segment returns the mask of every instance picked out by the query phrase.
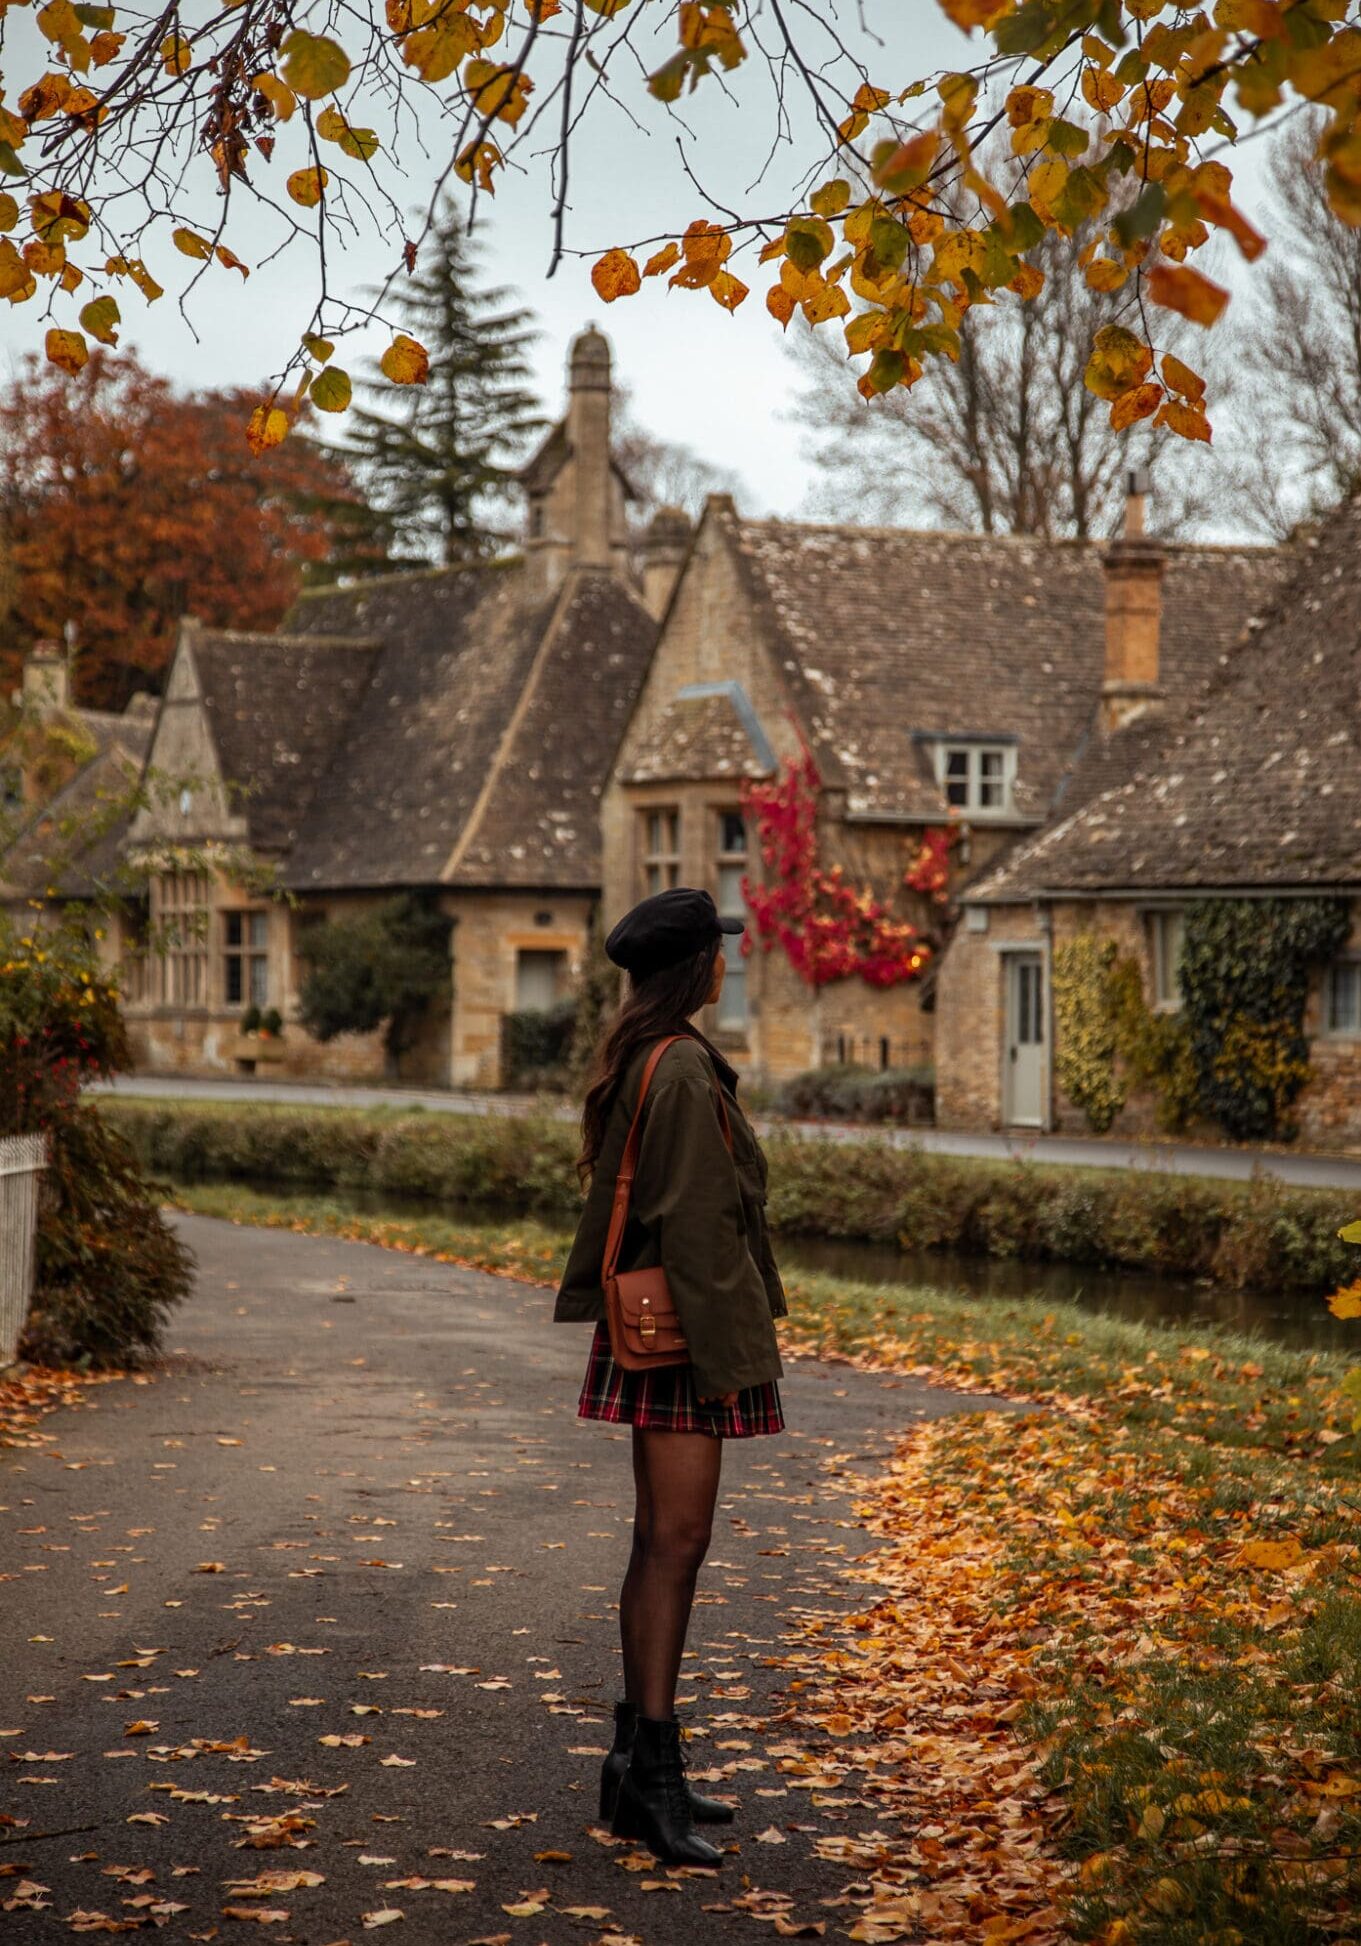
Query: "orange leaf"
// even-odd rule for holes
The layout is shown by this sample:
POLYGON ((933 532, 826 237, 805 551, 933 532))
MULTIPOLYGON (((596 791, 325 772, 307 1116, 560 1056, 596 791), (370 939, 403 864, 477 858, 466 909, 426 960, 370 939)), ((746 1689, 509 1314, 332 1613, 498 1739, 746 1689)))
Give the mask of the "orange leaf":
POLYGON ((78 374, 88 360, 88 349, 85 339, 79 331, 53 329, 47 331, 45 343, 46 357, 53 363, 72 376, 78 374))
POLYGON ((1361 1318, 1361 1282, 1355 1282, 1350 1285, 1342 1287, 1328 1298, 1328 1307, 1334 1316, 1343 1319, 1361 1318))
POLYGON ((1212 430, 1202 405, 1198 403, 1189 404, 1176 400, 1167 400, 1160 409, 1154 423, 1159 426, 1165 426, 1179 436, 1190 440, 1211 443, 1212 430))
POLYGON ((1229 301, 1229 292, 1189 266, 1176 267, 1161 263, 1154 266, 1147 274, 1147 291, 1153 301, 1182 315, 1206 328, 1215 322, 1229 301))
POLYGON ((1207 382, 1172 354, 1165 354, 1162 361, 1162 375, 1164 382, 1169 389, 1195 405, 1204 399, 1207 382))
POLYGON ((642 275, 648 277, 661 274, 668 270, 680 259, 680 248, 674 239, 652 255, 644 265, 642 275))
POLYGON ((786 329, 796 309, 796 299, 780 284, 775 284, 766 293, 766 308, 781 324, 786 329))
POLYGON ((640 289, 641 276, 636 262, 626 250, 617 247, 607 252, 592 268, 591 281, 598 296, 607 304, 620 297, 634 294, 640 289))
POLYGON ((731 313, 743 302, 749 293, 747 285, 726 270, 721 268, 708 284, 709 292, 719 304, 731 313))
POLYGON ((246 436, 251 451, 257 455, 283 442, 288 432, 288 415, 280 408, 262 404, 255 409, 248 424, 246 436))
POLYGON ((429 374, 429 354, 425 347, 405 334, 399 334, 380 359, 380 370, 393 382, 400 385, 426 384, 429 374))
POLYGON ((1196 203, 1203 217, 1209 222, 1227 230, 1234 238, 1243 256, 1249 261, 1254 261, 1266 249, 1266 239, 1231 202, 1228 196, 1212 190, 1197 189, 1194 193, 1196 203))
POLYGON ((1112 403, 1110 416, 1112 429, 1119 432, 1156 412, 1164 397, 1163 388, 1155 382, 1147 382, 1122 394, 1112 403))

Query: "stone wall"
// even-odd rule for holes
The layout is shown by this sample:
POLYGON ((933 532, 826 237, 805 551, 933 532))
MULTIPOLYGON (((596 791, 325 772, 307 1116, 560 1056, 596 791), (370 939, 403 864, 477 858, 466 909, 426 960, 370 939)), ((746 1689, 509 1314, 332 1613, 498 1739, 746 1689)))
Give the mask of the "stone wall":
POLYGON ((454 1086, 493 1088, 501 1085, 501 1017, 515 1009, 517 955, 522 951, 559 952, 564 955, 564 977, 569 986, 578 979, 584 959, 593 897, 585 893, 461 891, 443 894, 442 906, 456 920, 451 946, 453 969, 452 1041, 448 1077, 454 1086))

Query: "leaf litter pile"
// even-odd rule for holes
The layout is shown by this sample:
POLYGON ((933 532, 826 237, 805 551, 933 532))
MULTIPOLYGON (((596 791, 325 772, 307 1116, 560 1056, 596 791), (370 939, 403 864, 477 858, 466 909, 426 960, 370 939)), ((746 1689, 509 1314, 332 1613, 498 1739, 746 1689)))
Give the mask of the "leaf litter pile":
MULTIPOLYGON (((1064 1307, 799 1278, 791 1283, 791 1349, 1015 1401, 1029 1410, 950 1417, 911 1428, 882 1476, 857 1481, 857 1514, 876 1547, 839 1570, 868 1596, 858 1614, 797 1611, 794 1644, 779 1656, 788 1707, 774 1723, 720 1718, 709 1776, 733 1782, 728 1728, 764 1729, 783 1787, 872 1814, 866 1828, 809 1839, 839 1888, 814 1919, 759 1885, 758 1846, 792 1842, 775 1824, 743 1845, 741 1886, 731 1864, 709 1909, 750 1917, 780 1936, 840 1936, 863 1942, 1096 1940, 1100 1946, 1287 1946, 1356 1939, 1361 1854, 1361 1613, 1354 1441, 1340 1387, 1347 1361, 1222 1334, 1132 1324, 1064 1307)), ((377 1221, 297 1200, 232 1195, 236 1218, 344 1233, 541 1282, 551 1281, 564 1241, 552 1232, 377 1221)), ((618 1861, 642 1875, 658 1870, 641 1852, 618 1861)), ((513 1918, 545 1909, 530 1887, 513 1918)), ((679 1889, 672 1873, 642 1882, 679 1889)))

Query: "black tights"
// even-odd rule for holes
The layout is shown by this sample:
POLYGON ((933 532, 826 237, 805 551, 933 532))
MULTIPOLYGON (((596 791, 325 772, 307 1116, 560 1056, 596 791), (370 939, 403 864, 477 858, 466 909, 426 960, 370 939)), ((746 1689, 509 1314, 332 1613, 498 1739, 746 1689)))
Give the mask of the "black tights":
POLYGON ((697 1576, 709 1545, 722 1461, 722 1439, 709 1434, 634 1429, 632 1446, 636 1499, 632 1546, 619 1604, 625 1695, 642 1717, 663 1720, 674 1716, 675 1693, 697 1576))

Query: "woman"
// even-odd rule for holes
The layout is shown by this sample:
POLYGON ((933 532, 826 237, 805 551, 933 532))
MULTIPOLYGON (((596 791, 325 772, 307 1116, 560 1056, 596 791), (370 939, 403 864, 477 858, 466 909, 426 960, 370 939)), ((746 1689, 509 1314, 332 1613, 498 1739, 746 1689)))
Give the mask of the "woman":
POLYGON ((602 1768, 601 1813, 617 1835, 640 1838, 665 1862, 717 1866, 724 1855, 694 1827, 731 1820, 731 1806, 688 1789, 674 1696, 698 1570, 708 1549, 724 1439, 778 1431, 784 1424, 776 1381, 782 1371, 773 1320, 787 1309, 765 1222, 766 1159, 736 1100, 737 1073, 690 1022, 697 1010, 718 1000, 725 972, 723 934, 743 931, 741 920, 720 919, 708 892, 675 887, 642 901, 610 933, 606 954, 630 976, 625 1001, 602 1043, 584 1107, 581 1170, 590 1190, 556 1303, 555 1319, 597 1321, 579 1407, 580 1417, 631 1423, 635 1503, 632 1549, 619 1600, 624 1696, 615 1706, 615 1743, 602 1768), (685 1335, 690 1363, 626 1371, 611 1358, 601 1278, 615 1184, 648 1057, 662 1039, 684 1036, 662 1052, 643 1105, 640 1143, 619 1267, 626 1271, 660 1264, 685 1335))

